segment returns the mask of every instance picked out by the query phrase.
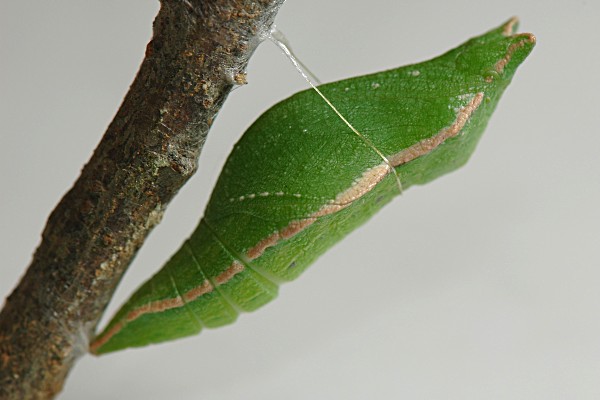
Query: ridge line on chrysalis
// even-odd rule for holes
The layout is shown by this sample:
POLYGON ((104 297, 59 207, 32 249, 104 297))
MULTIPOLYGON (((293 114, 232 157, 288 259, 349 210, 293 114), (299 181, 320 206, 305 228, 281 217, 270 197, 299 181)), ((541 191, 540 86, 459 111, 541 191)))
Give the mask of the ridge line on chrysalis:
MULTIPOLYGON (((201 273, 210 283, 214 291, 220 295, 224 304, 229 307, 231 311, 233 311, 232 315, 235 320, 240 312, 236 304, 223 293, 219 288, 222 284, 221 282, 226 282, 238 273, 242 271, 238 266, 239 263, 235 260, 222 272, 216 276, 212 276, 205 271, 195 252, 194 246, 190 246, 189 241, 185 241, 187 246, 197 267, 201 273)), ((200 220, 202 225, 203 221, 206 224, 204 220, 200 220)))
MULTIPOLYGON (((237 272, 242 272, 246 268, 250 269, 273 285, 277 286, 282 282, 275 277, 259 269, 255 266, 250 265, 250 261, 258 257, 253 257, 250 250, 246 251, 246 255, 241 255, 236 252, 228 245, 205 219, 203 219, 202 222, 209 230, 222 247, 234 258, 232 265, 237 262, 241 268, 241 270, 237 272)), ((269 290, 268 287, 264 289, 269 290)))
POLYGON ((191 310, 185 297, 181 292, 177 285, 176 281, 170 272, 168 275, 174 289, 177 294, 177 298, 181 300, 182 304, 181 308, 183 308, 192 319, 196 321, 198 325, 200 330, 204 328, 204 324, 200 321, 196 314, 191 310))

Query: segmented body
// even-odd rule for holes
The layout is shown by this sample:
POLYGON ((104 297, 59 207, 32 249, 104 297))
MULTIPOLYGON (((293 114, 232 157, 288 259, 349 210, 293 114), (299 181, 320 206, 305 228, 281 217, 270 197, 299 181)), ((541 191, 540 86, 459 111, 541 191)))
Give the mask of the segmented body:
POLYGON ((506 25, 432 61, 322 86, 321 90, 362 134, 366 136, 390 162, 383 162, 381 156, 358 137, 311 91, 302 92, 272 108, 254 123, 235 147, 224 167, 199 227, 164 267, 135 293, 91 346, 93 352, 100 353, 172 339, 233 322, 240 312, 254 310, 275 298, 280 283, 295 279, 324 251, 365 221, 400 192, 391 168, 395 168, 404 188, 429 181, 464 164, 475 146, 498 99, 514 71, 510 58, 522 60, 526 54, 517 53, 524 47, 515 43, 533 43, 532 36, 506 36, 506 25), (461 57, 474 57, 468 50, 491 44, 493 54, 480 57, 485 66, 461 63, 461 57), (489 79, 488 70, 498 64, 500 60, 509 60, 500 64, 502 78, 489 79), (434 86, 445 78, 442 89, 434 86), (352 99, 361 98, 358 107, 352 99))

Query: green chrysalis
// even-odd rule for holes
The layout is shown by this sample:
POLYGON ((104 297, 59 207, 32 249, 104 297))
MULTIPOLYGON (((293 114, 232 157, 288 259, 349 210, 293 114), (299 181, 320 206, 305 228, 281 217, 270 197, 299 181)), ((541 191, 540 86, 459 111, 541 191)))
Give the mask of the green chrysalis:
POLYGON ((235 146, 224 167, 200 224, 191 236, 161 270, 139 288, 91 345, 91 352, 98 354, 165 341, 198 333, 204 328, 212 328, 232 323, 240 312, 254 310, 275 298, 280 283, 294 280, 322 253, 370 217, 399 193, 396 175, 404 188, 428 182, 463 165, 474 149, 499 99, 518 66, 532 50, 536 40, 532 34, 515 34, 516 20, 512 19, 501 27, 475 38, 435 59, 418 64, 319 86, 322 92, 368 141, 358 136, 311 90, 300 92, 272 107, 253 124, 235 146))

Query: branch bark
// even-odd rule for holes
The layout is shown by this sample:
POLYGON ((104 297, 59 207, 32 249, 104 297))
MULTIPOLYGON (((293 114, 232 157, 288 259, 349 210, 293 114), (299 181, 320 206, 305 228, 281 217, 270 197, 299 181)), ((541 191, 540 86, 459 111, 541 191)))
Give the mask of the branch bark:
POLYGON ((87 352, 88 341, 125 270, 150 231, 160 220, 169 201, 197 169, 197 160, 212 122, 228 94, 235 85, 245 83, 245 68, 252 53, 268 31, 283 0, 161 0, 161 9, 154 22, 154 35, 146 50, 146 56, 134 81, 119 110, 80 176, 51 214, 42 235, 42 240, 27 271, 14 291, 7 299, 0 316, 0 399, 51 399, 61 390, 67 375, 77 359, 87 352))

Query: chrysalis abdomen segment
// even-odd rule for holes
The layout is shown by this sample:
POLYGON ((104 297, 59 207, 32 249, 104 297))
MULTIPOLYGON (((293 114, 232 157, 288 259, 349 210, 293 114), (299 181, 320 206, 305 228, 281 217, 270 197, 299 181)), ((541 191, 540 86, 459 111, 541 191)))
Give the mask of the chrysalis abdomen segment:
POLYGON ((276 297, 277 293, 277 285, 257 273, 231 254, 230 249, 223 245, 203 220, 194 233, 173 256, 164 267, 137 291, 93 345, 91 350, 99 354, 133 346, 137 347, 196 334, 204 328, 214 328, 234 322, 240 312, 252 311, 276 297))

